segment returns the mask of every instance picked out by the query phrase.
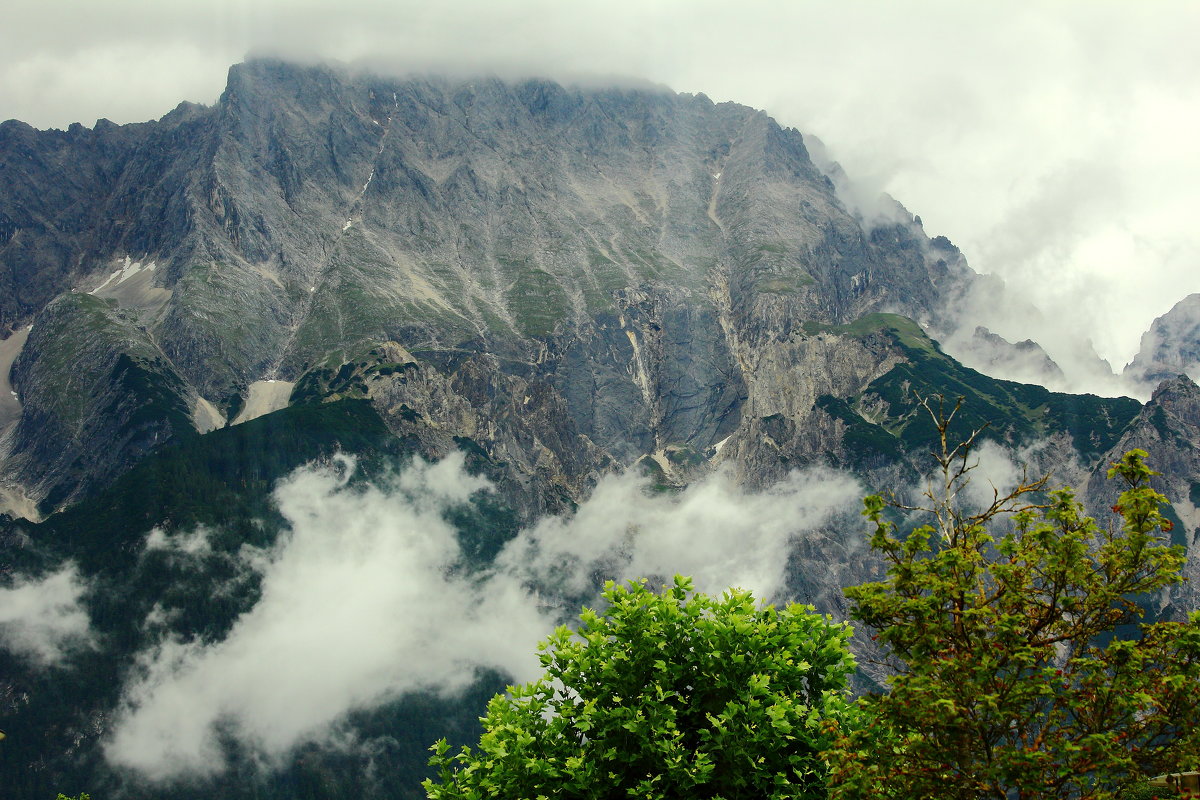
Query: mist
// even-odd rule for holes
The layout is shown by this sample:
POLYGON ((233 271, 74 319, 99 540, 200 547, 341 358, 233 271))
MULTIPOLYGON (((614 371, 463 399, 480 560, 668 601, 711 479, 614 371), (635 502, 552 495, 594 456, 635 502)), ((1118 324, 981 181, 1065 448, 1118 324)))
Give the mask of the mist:
POLYGON ((90 646, 93 642, 88 615, 82 603, 88 587, 74 564, 68 563, 54 572, 39 578, 18 575, 9 587, 0 587, 0 645, 42 667, 56 666, 74 649, 90 646))
MULTIPOLYGON (((270 550, 243 548, 239 561, 262 575, 262 599, 238 620, 224 639, 209 643, 167 637, 140 654, 104 751, 110 763, 157 782, 211 775, 225 768, 221 739, 233 739, 268 767, 280 765, 300 744, 345 742, 347 715, 418 691, 450 696, 470 685, 482 669, 497 670, 519 683, 539 675, 536 647, 558 624, 577 618, 580 600, 595 603, 604 580, 665 579, 678 572, 694 576, 698 589, 718 594, 734 585, 752 590, 761 598, 783 599, 789 551, 862 496, 860 484, 844 474, 818 469, 796 473, 769 491, 748 495, 721 474, 676 495, 650 494, 644 481, 630 474, 605 478, 571 517, 546 518, 515 536, 488 569, 467 568, 456 532, 444 519, 447 511, 492 488, 482 478, 468 476, 458 455, 435 464, 416 461, 389 479, 366 485, 350 482, 355 463, 346 457, 328 466, 300 469, 278 487, 274 497, 288 527, 270 550)), ((184 558, 195 536, 183 536, 172 551, 184 558)), ((172 546, 152 532, 149 546, 172 546)))

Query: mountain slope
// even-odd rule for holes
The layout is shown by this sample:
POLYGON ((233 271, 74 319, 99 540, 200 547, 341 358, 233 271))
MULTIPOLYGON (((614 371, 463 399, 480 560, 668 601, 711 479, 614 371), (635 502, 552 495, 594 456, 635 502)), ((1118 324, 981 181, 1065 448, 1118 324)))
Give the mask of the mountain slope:
MULTIPOLYGON (((436 360, 461 351, 494 354, 507 372, 540 376, 566 396, 581 432, 623 464, 671 444, 703 450, 728 435, 737 424, 739 362, 750 363, 748 352, 800 320, 843 325, 870 311, 885 310, 926 318, 937 312, 943 285, 970 278, 960 259, 949 264, 914 222, 867 229, 839 202, 831 182, 812 165, 800 134, 747 107, 661 91, 567 89, 547 82, 400 80, 257 60, 231 68, 227 90, 213 108, 182 107, 160 121, 131 129, 40 133, 9 122, 0 206, 10 221, 0 255, 13 300, 3 312, 10 327, 36 319, 54 292, 71 287, 114 300, 185 384, 178 394, 232 418, 256 380, 297 380, 309 369, 394 341, 416 356, 436 360), (71 157, 90 162, 82 180, 40 199, 40 222, 17 213, 35 185, 56 179, 49 165, 71 157), (601 395, 653 429, 634 433, 602 405, 588 411, 578 377, 611 389, 601 395), (637 308, 651 308, 664 330, 634 331, 637 308), (37 275, 38 292, 21 292, 17 276, 37 275), (656 367, 637 362, 656 347, 666 348, 656 367), (671 384, 661 401, 646 380, 671 384), (27 150, 40 155, 30 167, 19 157, 27 150)), ((111 477, 99 469, 69 475, 42 462, 23 434, 9 444, 22 488, 46 507, 111 477)), ((47 449, 67 448, 62 432, 72 421, 41 419, 22 395, 28 413, 22 431, 37 429, 47 449)), ((57 344, 39 336, 22 362, 55 366, 38 351, 74 348, 70 332, 57 344)))

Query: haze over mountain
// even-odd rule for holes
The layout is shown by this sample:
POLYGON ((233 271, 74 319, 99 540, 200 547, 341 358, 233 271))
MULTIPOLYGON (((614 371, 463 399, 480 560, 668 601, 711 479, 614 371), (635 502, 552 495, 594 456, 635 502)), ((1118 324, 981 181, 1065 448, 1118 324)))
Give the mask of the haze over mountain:
MULTIPOLYGON (((7 396, 0 412, 5 507, 30 519, 3 518, 4 599, 23 611, 0 617, 3 727, 26 732, 0 748, 20 798, 59 788, 159 796, 415 796, 425 747, 437 736, 468 737, 481 699, 507 677, 526 678, 536 639, 593 597, 598 581, 688 571, 713 592, 736 582, 772 599, 796 598, 840 614, 843 586, 871 576, 854 501, 868 489, 919 486, 933 431, 913 395, 965 396, 956 434, 988 424, 977 487, 1014 480, 1022 463, 1078 485, 1093 512, 1113 504, 1105 465, 1128 446, 1149 448, 1172 500, 1178 543, 1200 547, 1200 463, 1194 458, 1200 390, 1186 376, 1167 379, 1149 401, 1062 393, 977 372, 948 356, 934 338, 957 340, 978 363, 1063 377, 1036 342, 1011 344, 970 317, 982 299, 1003 310, 1021 301, 971 270, 959 249, 893 200, 862 196, 816 141, 750 107, 653 87, 567 87, 546 79, 410 78, 260 58, 232 67, 224 94, 212 107, 184 103, 157 122, 41 132, 15 120, 0 124, 0 311, 7 396)), ((1195 343, 1186 326, 1162 324, 1153 339, 1156 364, 1184 364, 1195 343)), ((1195 606, 1194 583, 1157 600, 1161 614, 1195 606)))

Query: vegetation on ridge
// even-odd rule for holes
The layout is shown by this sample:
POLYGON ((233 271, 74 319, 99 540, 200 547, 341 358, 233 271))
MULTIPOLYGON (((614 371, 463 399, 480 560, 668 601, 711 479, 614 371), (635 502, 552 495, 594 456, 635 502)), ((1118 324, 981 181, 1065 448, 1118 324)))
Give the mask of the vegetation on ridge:
POLYGON ((850 467, 875 466, 881 458, 895 459, 899 453, 922 449, 937 441, 938 432, 928 416, 913 405, 911 398, 916 395, 964 397, 964 404, 951 423, 951 436, 962 441, 981 428, 985 436, 1011 446, 1026 445, 1053 434, 1067 434, 1083 458, 1094 458, 1114 447, 1142 407, 1136 399, 1125 397, 1112 398, 1051 392, 1042 386, 992 378, 947 357, 913 320, 893 314, 869 314, 849 325, 831 326, 805 322, 805 334, 835 333, 863 338, 874 335, 887 336, 905 358, 854 396, 843 399, 823 394, 816 405, 846 426, 844 446, 850 467))
POLYGON ((1160 510, 1166 499, 1150 487, 1145 451, 1131 450, 1108 473, 1128 486, 1113 509, 1121 523, 1106 530, 1085 515, 1070 489, 1056 490, 1042 503, 1045 480, 1025 481, 976 510, 965 508, 960 498, 969 478, 972 438, 951 447, 948 432, 959 407, 945 415, 922 400, 940 436, 939 470, 926 493, 927 506, 911 507, 867 496, 864 513, 876 527, 870 545, 888 564, 888 578, 847 589, 852 617, 868 625, 894 662, 886 693, 866 696, 861 705, 869 724, 844 733, 831 754, 831 797, 840 800, 863 797, 1044 798, 1111 800, 1152 773, 1176 770, 1200 758, 1200 611, 1186 621, 1137 625, 1144 612, 1137 600, 1182 581, 1183 549, 1163 541, 1172 524, 1160 510), (900 537, 892 511, 922 516, 929 521, 900 537))

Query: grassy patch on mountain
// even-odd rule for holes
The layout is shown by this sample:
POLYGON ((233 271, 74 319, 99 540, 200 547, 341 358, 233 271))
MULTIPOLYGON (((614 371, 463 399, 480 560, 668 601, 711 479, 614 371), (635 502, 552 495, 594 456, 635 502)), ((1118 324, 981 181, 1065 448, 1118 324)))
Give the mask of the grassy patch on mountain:
POLYGON ((1141 403, 1129 397, 1112 398, 1051 392, 1044 387, 993 378, 964 366, 948 356, 911 320, 891 314, 870 314, 848 325, 835 326, 806 322, 803 329, 807 335, 826 333, 855 336, 886 335, 905 358, 857 395, 839 402, 833 397, 821 398, 817 405, 847 425, 847 450, 856 458, 864 458, 878 446, 889 452, 927 449, 937 434, 927 414, 916 413, 914 396, 942 395, 952 404, 959 396, 965 400, 950 429, 952 436, 961 439, 984 427, 984 436, 1012 446, 1026 445, 1055 433, 1067 433, 1082 457, 1094 457, 1110 449, 1141 410, 1141 403), (870 422, 857 409, 885 409, 881 417, 873 414, 870 422))
POLYGON ((571 307, 566 294, 557 279, 544 270, 523 263, 517 270, 515 277, 507 293, 508 308, 520 332, 526 337, 544 337, 553 332, 558 323, 567 317, 571 307))
POLYGON ((322 362, 306 371, 297 382, 289 399, 289 404, 326 402, 339 399, 361 399, 368 396, 368 383, 373 380, 417 368, 416 362, 401 363, 391 360, 386 347, 376 345, 370 348, 352 352, 342 349, 331 352, 322 362))
POLYGON ((138 363, 149 364, 162 358, 147 333, 136 326, 137 322, 106 301, 88 294, 73 294, 62 296, 41 316, 26 348, 27 357, 36 357, 36 373, 40 382, 37 404, 43 408, 52 409, 68 427, 80 424, 88 413, 97 393, 96 384, 109 378, 107 367, 118 353, 137 359, 138 363))

